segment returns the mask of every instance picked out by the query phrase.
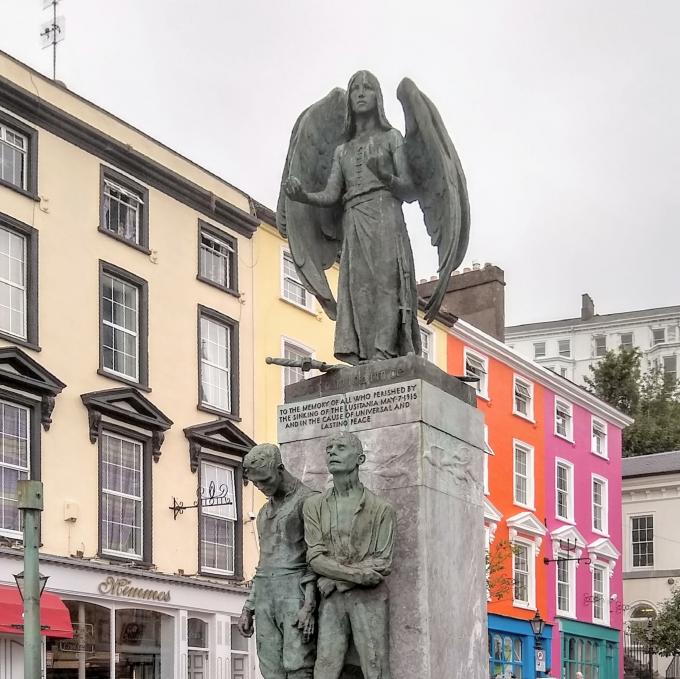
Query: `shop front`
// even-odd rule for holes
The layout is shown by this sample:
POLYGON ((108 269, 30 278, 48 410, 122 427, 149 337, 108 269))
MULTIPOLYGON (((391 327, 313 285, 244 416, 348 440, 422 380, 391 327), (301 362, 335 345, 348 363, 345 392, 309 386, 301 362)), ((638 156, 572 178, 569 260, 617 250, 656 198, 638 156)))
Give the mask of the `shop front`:
POLYGON ((545 665, 545 671, 537 670, 537 656, 536 651, 539 645, 528 620, 517 619, 493 614, 488 614, 489 669, 489 676, 493 679, 497 677, 523 679, 533 679, 538 676, 545 676, 545 672, 550 669, 551 662, 550 653, 552 634, 552 629, 549 625, 545 625, 543 632, 539 638, 544 660, 540 663, 545 665))
MULTIPOLYGON (((169 576, 82 560, 41 556, 41 572, 49 576, 49 589, 62 600, 72 638, 45 637, 44 654, 44 675, 46 679, 255 679, 255 652, 250 642, 238 633, 236 624, 248 591, 241 587, 185 576, 169 576)), ((0 571, 2 580, 20 567, 21 560, 0 554, 0 571)), ((17 649, 13 647, 9 651, 12 660, 11 672, 3 672, 3 679, 22 679, 23 673, 18 671, 17 649)))
POLYGON ((582 674, 584 679, 617 679, 619 675, 619 643, 620 631, 607 627, 560 618, 559 623, 561 636, 560 640, 562 675, 562 679, 576 679, 578 671, 582 674))

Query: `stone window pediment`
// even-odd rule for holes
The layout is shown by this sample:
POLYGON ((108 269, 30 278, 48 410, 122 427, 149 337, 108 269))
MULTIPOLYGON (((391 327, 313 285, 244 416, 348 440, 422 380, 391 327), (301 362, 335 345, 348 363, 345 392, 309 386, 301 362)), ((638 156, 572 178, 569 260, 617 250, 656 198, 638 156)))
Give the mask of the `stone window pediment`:
MULTIPOLYGON (((560 552, 568 551, 573 557, 580 558, 586 546, 586 541, 582 534, 573 526, 563 526, 551 532, 552 550, 554 559, 558 558, 560 552)), ((580 562, 576 562, 577 566, 580 562)))
POLYGON ((543 523, 530 511, 525 511, 508 518, 506 522, 508 526, 511 540, 519 536, 531 539, 535 544, 537 549, 540 549, 543 538, 547 531, 543 523))
POLYGON ((52 421, 51 416, 55 403, 55 397, 64 389, 66 385, 20 349, 16 347, 5 347, 0 349, 0 384, 22 393, 41 399, 41 422, 45 431, 49 430, 52 421))
POLYGON ((587 547, 588 554, 591 561, 606 561, 612 566, 617 562, 621 555, 620 551, 613 544, 610 539, 603 537, 589 544, 587 547))
POLYGON ((200 453, 203 448, 209 449, 211 454, 217 456, 235 456, 242 459, 256 443, 231 421, 223 419, 184 428, 184 433, 189 442, 190 462, 191 471, 195 473, 198 469, 200 453))
POLYGON ((136 389, 131 386, 88 393, 81 395, 81 400, 88 410, 89 430, 91 443, 96 443, 101 433, 104 419, 120 422, 150 433, 152 444, 152 455, 155 462, 159 459, 165 431, 169 429, 173 423, 166 415, 136 389))

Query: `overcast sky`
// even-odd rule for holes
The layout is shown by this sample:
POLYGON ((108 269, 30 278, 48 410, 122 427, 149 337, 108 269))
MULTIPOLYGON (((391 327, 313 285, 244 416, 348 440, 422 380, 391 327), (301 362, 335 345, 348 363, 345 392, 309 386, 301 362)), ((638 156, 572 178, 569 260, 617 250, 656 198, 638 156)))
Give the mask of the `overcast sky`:
MULTIPOLYGON (((403 131, 403 116, 394 93, 400 78, 407 75, 436 103, 461 157, 470 193, 472 225, 467 261, 493 262, 506 271, 506 320, 512 324, 579 315, 581 292, 590 292, 599 314, 680 303, 680 39, 680 1, 572 0, 401 1, 353 0, 62 0, 57 10, 66 17, 66 40, 59 46, 57 75, 68 87, 213 171, 273 208, 292 124, 300 112, 362 67, 373 71, 382 82, 389 120, 403 131)), ((51 52, 39 49, 39 26, 51 16, 39 0, 0 0, 0 49, 50 76, 51 52)), ((419 278, 436 274, 436 256, 416 211, 407 211, 419 278)))

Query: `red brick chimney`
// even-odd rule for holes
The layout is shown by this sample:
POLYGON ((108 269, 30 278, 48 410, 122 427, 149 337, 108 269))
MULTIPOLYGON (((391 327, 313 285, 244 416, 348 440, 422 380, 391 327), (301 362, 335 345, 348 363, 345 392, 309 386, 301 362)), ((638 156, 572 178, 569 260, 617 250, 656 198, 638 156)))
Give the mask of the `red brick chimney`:
MULTIPOLYGON (((462 273, 457 271, 451 274, 442 306, 444 310, 462 319, 499 340, 504 341, 505 318, 504 299, 504 271, 498 267, 487 263, 482 267, 475 263, 472 268, 465 268, 462 273)), ((438 282, 436 277, 427 281, 420 281, 417 287, 419 296, 427 300, 432 294, 438 282)))

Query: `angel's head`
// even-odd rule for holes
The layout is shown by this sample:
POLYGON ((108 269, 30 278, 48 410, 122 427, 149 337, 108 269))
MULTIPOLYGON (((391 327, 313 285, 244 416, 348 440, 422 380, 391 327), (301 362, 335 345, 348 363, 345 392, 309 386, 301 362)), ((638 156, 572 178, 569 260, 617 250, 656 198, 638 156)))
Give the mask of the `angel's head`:
POLYGON ((364 114, 373 113, 380 128, 386 130, 393 129, 385 115, 382 92, 377 78, 370 72, 366 70, 362 70, 355 73, 350 79, 347 90, 347 105, 345 123, 346 138, 351 139, 355 132, 355 115, 359 113, 364 114))

